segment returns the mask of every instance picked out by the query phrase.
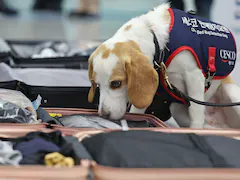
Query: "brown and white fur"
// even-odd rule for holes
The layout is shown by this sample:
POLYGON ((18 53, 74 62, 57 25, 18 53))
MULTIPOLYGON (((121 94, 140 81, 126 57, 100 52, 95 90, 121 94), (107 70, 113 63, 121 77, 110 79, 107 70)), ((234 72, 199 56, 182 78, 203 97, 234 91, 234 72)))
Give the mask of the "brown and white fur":
MULTIPOLYGON (((170 15, 168 11, 169 4, 162 4, 146 14, 140 16, 132 19, 126 23, 109 39, 101 44, 89 58, 89 75, 92 85, 88 98, 91 103, 93 99, 96 87, 99 84, 100 89, 99 114, 114 120, 120 120, 125 114, 128 101, 132 104, 130 111, 132 113, 144 113, 148 106, 151 104, 159 83, 158 75, 156 71, 153 67, 153 59, 155 51, 155 46, 153 40, 153 36, 150 30, 152 28, 157 37, 160 48, 165 47, 169 37, 170 15), (111 88, 111 81, 121 81, 121 85, 118 89, 111 88)), ((213 80, 211 88, 204 94, 205 79, 201 71, 198 67, 195 59, 193 55, 190 51, 185 50, 175 56, 167 70, 170 82, 184 93, 191 97, 201 101, 208 101, 216 91, 222 81, 219 80, 213 80)), ((172 103, 170 110, 173 117, 181 127, 204 128, 204 115, 205 107, 192 102, 189 108, 182 104, 172 103)))

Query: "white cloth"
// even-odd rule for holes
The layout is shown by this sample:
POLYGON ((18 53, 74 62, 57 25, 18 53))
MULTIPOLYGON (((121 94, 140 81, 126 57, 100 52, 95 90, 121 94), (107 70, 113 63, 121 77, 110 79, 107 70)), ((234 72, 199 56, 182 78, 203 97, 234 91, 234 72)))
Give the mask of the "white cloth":
POLYGON ((13 146, 11 142, 1 141, 0 139, 0 164, 7 165, 15 165, 15 166, 19 165, 19 164, 23 157, 22 156, 21 152, 17 150, 15 150, 14 151, 13 146))
POLYGON ((119 125, 115 123, 105 119, 97 116, 79 115, 75 115, 71 116, 65 116, 61 118, 59 118, 59 121, 66 127, 76 127, 91 128, 102 129, 106 128, 111 129, 119 129, 123 128, 119 125))

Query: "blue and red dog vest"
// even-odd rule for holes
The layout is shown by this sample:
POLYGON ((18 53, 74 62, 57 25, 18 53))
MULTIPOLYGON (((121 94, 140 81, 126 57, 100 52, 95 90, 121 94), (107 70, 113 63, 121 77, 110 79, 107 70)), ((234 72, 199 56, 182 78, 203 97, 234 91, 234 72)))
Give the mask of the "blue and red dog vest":
MULTIPOLYGON (((163 61, 167 68, 174 57, 179 53, 184 50, 188 50, 192 53, 196 60, 198 66, 202 71, 205 77, 208 71, 215 72, 213 79, 222 79, 229 75, 233 70, 235 66, 235 62, 237 57, 236 47, 236 43, 234 37, 228 28, 224 26, 210 21, 204 18, 199 17, 183 11, 176 9, 169 8, 169 12, 171 16, 171 22, 169 30, 169 41, 167 45, 168 50, 165 51, 165 55, 163 61)), ((160 84, 157 91, 157 95, 165 94, 170 101, 182 103, 186 104, 186 102, 169 91, 165 84, 161 73, 159 71, 160 84)))

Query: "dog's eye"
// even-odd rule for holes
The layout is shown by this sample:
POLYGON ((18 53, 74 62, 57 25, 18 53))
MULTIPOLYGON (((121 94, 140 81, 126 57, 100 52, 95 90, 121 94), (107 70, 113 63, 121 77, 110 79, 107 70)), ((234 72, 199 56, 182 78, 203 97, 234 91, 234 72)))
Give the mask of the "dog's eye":
POLYGON ((111 88, 114 89, 119 88, 121 85, 121 81, 112 81, 111 84, 111 88))

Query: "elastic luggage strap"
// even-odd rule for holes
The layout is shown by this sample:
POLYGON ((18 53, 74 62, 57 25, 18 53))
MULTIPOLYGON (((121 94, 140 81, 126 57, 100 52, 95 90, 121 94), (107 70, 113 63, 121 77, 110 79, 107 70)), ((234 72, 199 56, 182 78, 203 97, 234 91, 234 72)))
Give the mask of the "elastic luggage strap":
POLYGON ((123 132, 124 131, 128 131, 129 129, 128 125, 126 120, 124 119, 125 120, 121 120, 121 124, 123 132))

